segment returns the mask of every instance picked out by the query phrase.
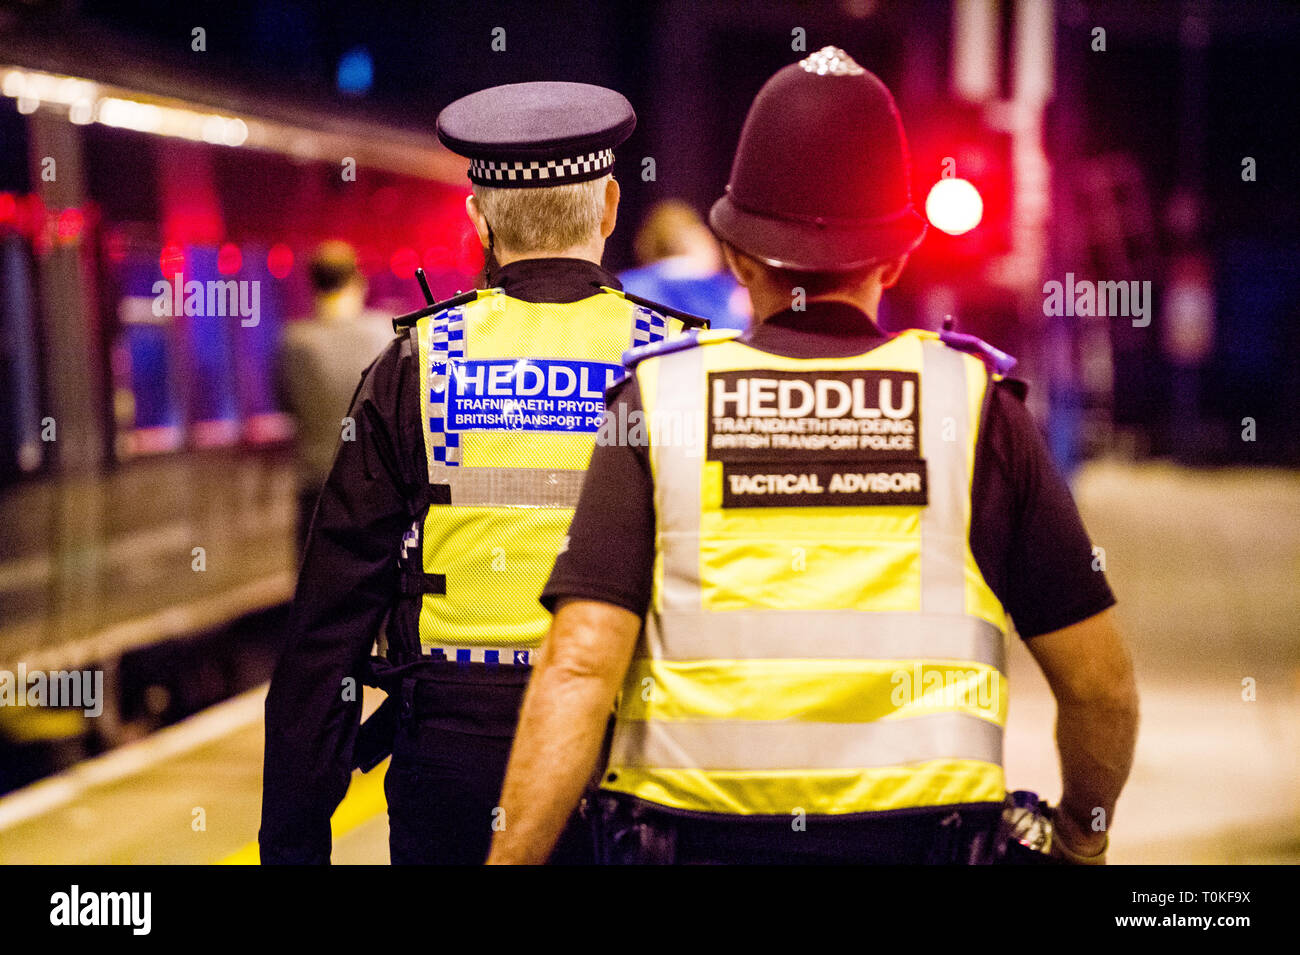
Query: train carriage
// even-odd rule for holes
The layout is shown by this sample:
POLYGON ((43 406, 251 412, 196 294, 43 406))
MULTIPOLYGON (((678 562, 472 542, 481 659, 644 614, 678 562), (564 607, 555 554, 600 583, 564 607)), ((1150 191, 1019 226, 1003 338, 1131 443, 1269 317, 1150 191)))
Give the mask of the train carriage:
MULTIPOLYGON (((211 633, 246 615, 285 604, 294 582, 292 426, 278 404, 274 382, 276 348, 283 326, 311 311, 306 261, 316 243, 334 237, 352 242, 370 282, 369 306, 398 313, 420 304, 409 277, 423 265, 438 295, 468 288, 482 263, 480 248, 463 214, 464 165, 427 135, 356 115, 267 100, 252 102, 165 76, 93 77, 51 71, 48 53, 39 71, 0 58, 0 436, 0 670, 102 667, 109 675, 105 712, 98 720, 43 729, 33 712, 0 712, 0 745, 53 735, 100 747, 209 702, 252 680, 210 640, 160 657, 167 665, 138 666, 141 652, 211 633)), ((24 781, 0 779, 0 790, 24 781)))

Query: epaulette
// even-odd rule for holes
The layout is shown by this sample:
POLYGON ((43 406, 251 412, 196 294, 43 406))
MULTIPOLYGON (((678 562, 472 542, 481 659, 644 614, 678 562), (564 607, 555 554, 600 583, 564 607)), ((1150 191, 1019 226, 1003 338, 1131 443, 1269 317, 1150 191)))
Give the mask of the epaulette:
POLYGON ((975 356, 981 359, 992 372, 1004 376, 1014 369, 1019 362, 1016 358, 996 348, 976 336, 949 330, 942 330, 938 333, 942 342, 952 348, 975 356))
POLYGON ((654 311, 663 316, 675 318, 680 321, 688 328, 705 330, 710 327, 710 319, 690 313, 617 289, 606 286, 600 286, 604 290, 621 296, 628 301, 654 311))
POLYGON ((634 347, 624 352, 622 358, 623 366, 630 371, 639 363, 649 358, 661 356, 707 344, 735 339, 740 336, 740 332, 735 330, 693 330, 678 336, 634 347))
POLYGON ((490 290, 471 290, 444 301, 428 305, 415 311, 396 317, 392 321, 394 332, 398 333, 404 328, 411 327, 423 318, 474 301, 482 291, 494 292, 499 290, 490 290))

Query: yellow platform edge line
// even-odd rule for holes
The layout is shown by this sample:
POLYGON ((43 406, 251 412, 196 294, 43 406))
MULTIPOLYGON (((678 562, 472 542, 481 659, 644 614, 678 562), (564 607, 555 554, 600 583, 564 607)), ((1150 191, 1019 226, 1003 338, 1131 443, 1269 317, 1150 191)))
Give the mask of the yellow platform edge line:
MULTIPOLYGON (((383 785, 390 760, 386 760, 367 774, 354 773, 348 792, 331 818, 332 837, 335 843, 344 835, 358 828, 386 810, 386 799, 383 785)), ((260 865, 259 847, 257 841, 253 841, 231 854, 217 861, 215 865, 260 865)))

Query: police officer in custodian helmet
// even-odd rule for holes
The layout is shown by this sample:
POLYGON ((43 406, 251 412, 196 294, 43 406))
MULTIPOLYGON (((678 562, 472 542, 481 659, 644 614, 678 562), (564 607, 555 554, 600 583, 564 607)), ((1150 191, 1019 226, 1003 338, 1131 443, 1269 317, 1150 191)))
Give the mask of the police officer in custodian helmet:
POLYGON ((601 783, 599 853, 605 862, 986 862, 1006 795, 1002 759, 1009 615, 1058 699, 1062 791, 1053 852, 1071 862, 1102 863, 1108 836, 1091 822, 1110 817, 1130 767, 1136 728, 1136 695, 1129 659, 1111 618, 1111 595, 1069 492, 1022 404, 1023 384, 1004 376, 1012 360, 974 338, 912 330, 888 335, 873 321, 883 290, 894 284, 925 228, 911 204, 906 139, 886 86, 840 50, 829 47, 775 74, 757 95, 743 129, 726 194, 710 213, 731 269, 752 294, 756 323, 746 337, 716 330, 632 351, 632 376, 610 394, 610 420, 645 420, 649 439, 599 440, 569 535, 542 597, 556 615, 527 695, 501 802, 511 824, 494 836, 491 862, 544 860, 597 758, 607 708, 617 699, 616 724, 601 783))
MULTIPOLYGON (((351 406, 356 439, 342 441, 317 508, 293 604, 290 632, 267 695, 261 855, 263 862, 329 862, 331 814, 345 794, 354 764, 368 769, 393 750, 386 781, 393 862, 481 863, 486 856, 520 701, 548 620, 537 599, 567 530, 603 410, 603 391, 621 372, 620 355, 631 347, 657 342, 701 322, 626 296, 599 260, 616 218, 620 190, 612 177, 613 149, 631 133, 636 119, 628 100, 612 90, 576 83, 525 83, 487 89, 458 100, 439 114, 438 135, 448 148, 470 159, 467 212, 488 252, 487 287, 397 319, 398 335, 367 370, 351 406), (387 689, 388 701, 359 731, 359 679, 387 689), (387 616, 386 654, 367 659, 387 616)), ((558 860, 590 861, 590 842, 576 824, 555 854, 558 860)))

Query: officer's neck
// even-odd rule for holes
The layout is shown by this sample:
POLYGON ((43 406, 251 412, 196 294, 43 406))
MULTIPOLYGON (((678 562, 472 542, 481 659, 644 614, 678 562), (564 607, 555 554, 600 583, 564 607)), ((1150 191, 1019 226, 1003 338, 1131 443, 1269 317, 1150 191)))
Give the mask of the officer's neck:
POLYGON ((563 250, 545 250, 522 252, 517 252, 496 246, 494 252, 498 267, 502 267, 518 261, 533 259, 569 258, 585 260, 600 266, 605 242, 601 239, 573 246, 563 250))
POLYGON ((878 280, 866 282, 852 290, 835 292, 809 297, 800 296, 799 291, 788 288, 756 284, 749 288, 755 323, 760 324, 774 316, 802 305, 817 302, 841 302, 849 304, 873 318, 877 314, 883 291, 883 284, 878 280))

